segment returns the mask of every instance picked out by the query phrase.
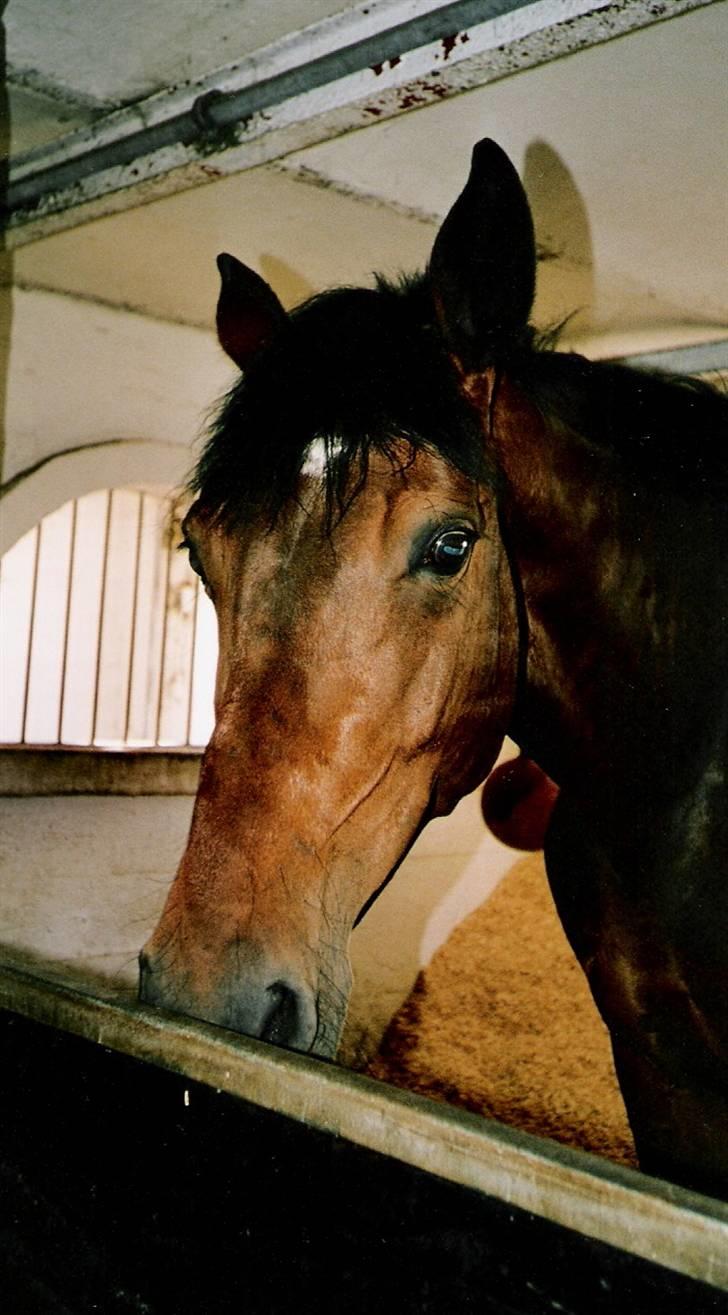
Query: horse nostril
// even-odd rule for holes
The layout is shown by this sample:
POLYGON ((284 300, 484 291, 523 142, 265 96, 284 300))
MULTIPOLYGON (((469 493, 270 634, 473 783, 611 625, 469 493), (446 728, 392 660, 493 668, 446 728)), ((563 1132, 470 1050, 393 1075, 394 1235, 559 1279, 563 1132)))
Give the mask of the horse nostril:
POLYGON ((295 1045, 299 1028, 299 1005, 296 993, 282 982, 277 982, 265 989, 272 998, 272 1003, 261 1032, 261 1039, 275 1045, 295 1045))

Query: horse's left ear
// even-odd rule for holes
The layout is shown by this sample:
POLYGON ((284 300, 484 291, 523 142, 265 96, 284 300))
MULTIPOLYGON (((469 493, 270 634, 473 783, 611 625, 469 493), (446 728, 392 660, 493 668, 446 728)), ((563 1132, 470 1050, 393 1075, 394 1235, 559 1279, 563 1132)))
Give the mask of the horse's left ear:
POLYGON ((527 324, 535 290, 536 257, 533 223, 527 198, 515 167, 497 144, 485 138, 474 147, 469 180, 441 226, 430 259, 429 271, 438 319, 449 348, 466 374, 492 363, 527 324))
POLYGON ((286 312, 272 288, 256 273, 229 254, 224 253, 216 257, 221 283, 216 318, 219 343, 241 370, 245 369, 253 356, 270 342, 287 320, 286 312))

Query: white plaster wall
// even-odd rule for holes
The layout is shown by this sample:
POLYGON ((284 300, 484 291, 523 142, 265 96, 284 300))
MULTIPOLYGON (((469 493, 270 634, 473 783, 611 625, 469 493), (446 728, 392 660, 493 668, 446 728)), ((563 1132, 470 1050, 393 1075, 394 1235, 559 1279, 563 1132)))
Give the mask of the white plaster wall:
MULTIPOLYGON (((82 299, 44 291, 14 289, 11 343, 3 345, 7 355, 6 448, 4 482, 56 453, 119 439, 134 439, 174 445, 185 454, 186 468, 192 463, 192 442, 197 438, 214 401, 233 381, 233 368, 221 352, 212 332, 157 320, 82 299)), ((131 468, 125 482, 133 482, 136 476, 131 468)))
POLYGON ((133 981, 138 951, 160 911, 164 895, 179 858, 189 824, 193 799, 186 797, 82 797, 1 799, 0 882, 0 937, 5 945, 33 952, 51 960, 82 965, 91 972, 133 981))

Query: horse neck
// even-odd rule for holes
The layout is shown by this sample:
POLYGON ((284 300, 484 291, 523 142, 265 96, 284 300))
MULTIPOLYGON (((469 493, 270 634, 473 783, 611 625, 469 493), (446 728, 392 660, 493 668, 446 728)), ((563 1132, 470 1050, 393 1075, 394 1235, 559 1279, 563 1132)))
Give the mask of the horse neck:
MULTIPOLYGON (((681 745, 700 732, 701 716, 708 736, 713 712, 709 689, 722 679, 717 670, 704 673, 704 707, 694 697, 696 667, 705 666, 706 636, 715 623, 715 596, 708 587, 694 542, 701 534, 690 510, 625 479, 617 455, 547 423, 506 378, 498 388, 491 441, 505 482, 501 496, 502 525, 521 608, 523 670, 512 730, 516 743, 562 785, 580 783, 585 787, 616 772, 639 781, 646 754, 679 762, 681 745)), ((721 647, 717 629, 713 646, 721 647)))

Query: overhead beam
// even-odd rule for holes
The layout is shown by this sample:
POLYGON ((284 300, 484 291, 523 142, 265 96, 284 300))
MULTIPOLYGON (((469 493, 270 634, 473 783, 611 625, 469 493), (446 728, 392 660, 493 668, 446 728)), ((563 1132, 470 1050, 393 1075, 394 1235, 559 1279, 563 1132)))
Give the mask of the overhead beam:
POLYGON ((12 161, 5 216, 14 246, 55 231, 265 163, 346 132, 378 122, 705 5, 712 0, 596 0, 420 0, 372 0, 285 37, 242 61, 188 84, 158 94, 12 161))

